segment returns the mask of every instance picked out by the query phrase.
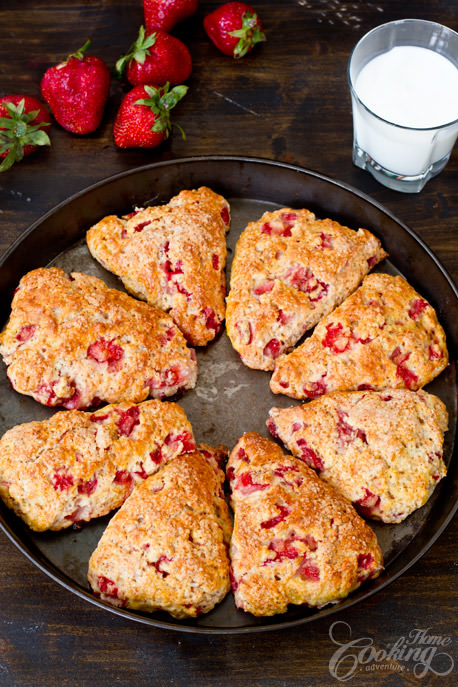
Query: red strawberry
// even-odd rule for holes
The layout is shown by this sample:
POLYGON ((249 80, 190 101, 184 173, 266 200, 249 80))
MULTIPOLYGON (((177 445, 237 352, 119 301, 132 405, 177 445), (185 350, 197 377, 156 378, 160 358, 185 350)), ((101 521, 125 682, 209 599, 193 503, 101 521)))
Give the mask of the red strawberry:
POLYGON ((50 125, 51 121, 49 113, 43 104, 37 99, 31 96, 15 94, 0 98, 0 158, 5 158, 0 165, 0 172, 5 171, 18 161, 35 150, 37 146, 50 145, 50 141, 48 136, 42 128, 50 125))
MULTIPOLYGON (((186 94, 188 87, 183 85, 176 86, 170 91, 168 83, 161 87, 137 85, 124 97, 114 123, 113 132, 116 145, 121 148, 138 147, 152 148, 158 145, 169 136, 171 130, 170 111, 186 94)), ((180 130, 184 139, 184 131, 177 125, 180 130)))
POLYGON ((145 21, 147 30, 158 28, 168 32, 176 24, 189 17, 196 12, 198 4, 198 0, 143 0, 145 21))
POLYGON ((42 95, 49 105, 55 118, 62 127, 71 132, 79 134, 85 134, 95 131, 100 124, 105 104, 108 96, 110 83, 110 73, 104 62, 98 57, 83 55, 91 43, 89 39, 81 49, 68 57, 66 61, 50 68, 46 71, 42 79, 41 88, 42 95))
POLYGON ((255 44, 267 40, 262 30, 262 25, 257 15, 251 6, 242 2, 229 2, 221 6, 205 17, 204 22, 204 29, 209 37, 220 51, 235 58, 240 58, 252 50, 255 44))
POLYGON ((182 41, 159 29, 145 35, 145 29, 141 25, 137 40, 132 44, 127 54, 119 59, 116 64, 116 72, 121 76, 127 64, 127 79, 132 85, 147 84, 153 84, 163 85, 167 82, 173 85, 180 84, 190 76, 192 68, 191 56, 188 49, 182 41))

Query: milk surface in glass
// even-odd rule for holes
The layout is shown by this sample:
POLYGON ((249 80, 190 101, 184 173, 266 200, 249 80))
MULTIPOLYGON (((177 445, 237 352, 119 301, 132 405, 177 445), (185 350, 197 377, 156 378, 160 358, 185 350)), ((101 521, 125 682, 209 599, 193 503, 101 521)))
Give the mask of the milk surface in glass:
POLYGON ((437 128, 458 120, 458 70, 450 60, 438 53, 423 47, 402 45, 376 56, 365 65, 356 78, 354 87, 359 100, 373 113, 382 119, 375 121, 363 108, 356 111, 356 128, 358 143, 378 164, 401 175, 416 175, 448 154, 458 133, 458 125, 441 130, 437 128), (394 123, 403 129, 388 126, 386 122, 394 123))

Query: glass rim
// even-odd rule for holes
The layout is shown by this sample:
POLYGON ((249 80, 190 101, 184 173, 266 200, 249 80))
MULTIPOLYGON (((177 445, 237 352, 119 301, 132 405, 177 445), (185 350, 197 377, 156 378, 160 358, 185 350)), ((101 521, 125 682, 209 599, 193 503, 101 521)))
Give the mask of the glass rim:
MULTIPOLYGON (((438 131, 446 128, 458 123, 458 115, 455 119, 443 124, 429 127, 417 127, 404 125, 392 122, 377 114, 366 105, 361 99, 356 91, 351 78, 350 71, 351 63, 355 52, 362 42, 372 34, 388 26, 411 23, 421 24, 439 27, 454 35, 458 38, 458 33, 452 29, 442 24, 428 20, 409 18, 395 20, 378 25, 363 35, 358 41, 353 48, 347 63, 347 78, 350 88, 351 93, 361 106, 370 114, 377 119, 391 126, 401 129, 412 131, 438 131)), ((438 52, 433 50, 432 52, 438 52)))

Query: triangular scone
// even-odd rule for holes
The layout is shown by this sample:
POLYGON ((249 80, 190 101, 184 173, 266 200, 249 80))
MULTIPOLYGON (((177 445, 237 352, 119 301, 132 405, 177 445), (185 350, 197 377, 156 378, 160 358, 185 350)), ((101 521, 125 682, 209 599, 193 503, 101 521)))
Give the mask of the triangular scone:
POLYGON ((74 410, 59 412, 47 420, 30 422, 15 426, 4 434, 0 441, 0 497, 35 531, 60 530, 79 522, 103 515, 120 506, 131 492, 134 486, 158 470, 161 465, 183 452, 194 450, 195 446, 191 427, 182 408, 177 404, 152 400, 136 405, 126 403, 106 406, 93 414, 74 410))
POLYGON ((307 604, 311 606, 321 606, 344 598, 366 579, 378 576, 383 564, 381 552, 375 535, 349 502, 329 485, 319 479, 314 471, 297 458, 284 454, 278 445, 254 432, 243 436, 232 451, 228 464, 227 473, 231 487, 231 501, 234 512, 234 528, 231 542, 232 586, 237 607, 258 616, 268 616, 286 611, 288 604, 307 604))
POLYGON ((184 454, 171 461, 137 487, 110 522, 89 562, 88 579, 95 593, 113 605, 151 612, 162 610, 177 618, 193 617, 209 611, 224 598, 230 588, 228 548, 232 527, 227 505, 222 490, 224 474, 218 465, 224 447, 199 446, 195 452, 184 454))
POLYGON ((139 298, 168 312, 191 344, 201 346, 212 340, 220 330, 225 316, 225 279, 226 247, 225 236, 230 224, 229 204, 224 198, 205 186, 195 190, 183 190, 166 205, 145 208, 126 217, 107 216, 87 232, 87 244, 92 255, 106 268, 120 277, 127 290, 139 298))
POLYGON ((258 369, 271 370, 277 357, 292 347, 304 334, 355 290, 370 268, 386 256, 378 239, 365 229, 354 231, 329 219, 319 220, 308 210, 283 209, 265 213, 257 222, 250 222, 238 240, 232 268, 226 315, 227 331, 233 346, 247 366, 258 369))
POLYGON ((125 401, 138 402, 145 400, 149 395, 160 398, 174 395, 178 390, 193 388, 196 382, 197 370, 195 351, 187 347, 184 337, 169 315, 120 291, 108 288, 103 281, 95 277, 79 273, 68 274, 57 268, 40 268, 26 274, 21 280, 13 298, 11 315, 6 328, 0 336, 0 352, 8 368, 8 377, 14 389, 48 406, 61 406, 71 409, 85 408, 105 402, 113 403, 125 401))
POLYGON ((448 356, 444 331, 438 321, 435 311, 402 277, 385 274, 373 274, 366 277, 361 287, 318 324, 310 337, 290 354, 283 356, 277 361, 270 385, 272 391, 300 399, 313 398, 332 391, 399 388, 419 389, 436 377, 448 364, 448 356))
POLYGON ((443 435, 447 428, 448 418, 445 406, 439 398, 423 391, 416 392, 403 389, 394 389, 381 392, 363 391, 329 393, 304 405, 284 409, 272 408, 267 425, 273 436, 280 438, 292 453, 318 471, 320 478, 329 483, 353 503, 364 516, 390 523, 399 523, 428 500, 438 482, 447 472, 443 460, 443 435))

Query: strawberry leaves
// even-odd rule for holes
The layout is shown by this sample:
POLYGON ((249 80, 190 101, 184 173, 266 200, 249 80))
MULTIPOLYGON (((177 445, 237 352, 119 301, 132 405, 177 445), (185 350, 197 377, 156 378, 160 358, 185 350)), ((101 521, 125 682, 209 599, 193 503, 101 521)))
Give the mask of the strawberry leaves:
MULTIPOLYGON (((188 86, 182 85, 176 86, 169 91, 170 84, 168 82, 161 88, 157 88, 145 85, 144 89, 150 97, 140 99, 135 102, 136 105, 143 105, 150 108, 154 115, 154 123, 150 129, 156 133, 164 132, 167 139, 172 129, 172 124, 170 118, 170 112, 186 94, 188 90, 188 86)), ((186 138, 182 127, 174 123, 175 126, 179 129, 183 139, 186 138)))
POLYGON ((14 163, 22 160, 25 155, 37 146, 51 145, 49 137, 42 127, 49 126, 49 122, 40 121, 35 124, 30 124, 37 119, 40 114, 40 110, 38 109, 27 112, 25 106, 25 100, 23 97, 17 104, 3 101, 1 104, 2 108, 6 110, 9 116, 0 117, 0 157, 4 158, 0 166, 0 172, 6 171, 12 167, 14 163), (25 150, 29 146, 33 147, 25 150))
POLYGON ((130 47, 127 53, 116 62, 115 71, 118 77, 121 77, 127 65, 134 61, 134 60, 140 64, 144 64, 146 58, 150 53, 149 49, 155 45, 156 41, 156 33, 154 32, 149 35, 145 36, 145 29, 141 25, 137 39, 130 47))
POLYGON ((240 58, 247 54, 256 43, 266 41, 266 37, 259 25, 258 17, 256 13, 247 11, 242 17, 242 27, 236 30, 230 31, 229 35, 240 39, 234 49, 233 54, 234 58, 240 58))

